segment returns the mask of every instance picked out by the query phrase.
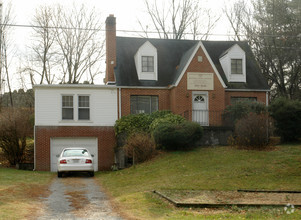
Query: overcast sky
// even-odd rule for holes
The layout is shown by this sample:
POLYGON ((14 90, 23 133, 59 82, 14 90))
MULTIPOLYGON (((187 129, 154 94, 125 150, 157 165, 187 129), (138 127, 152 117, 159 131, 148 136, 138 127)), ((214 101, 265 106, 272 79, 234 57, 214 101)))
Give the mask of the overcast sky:
MULTIPOLYGON (((117 20, 117 30, 132 30, 136 31, 141 29, 138 23, 138 19, 143 21, 147 17, 145 13, 144 0, 68 0, 2 0, 5 6, 8 1, 12 3, 15 19, 15 23, 19 25, 29 25, 31 21, 36 8, 41 5, 47 4, 48 5, 59 3, 65 5, 65 7, 70 7, 74 2, 79 5, 83 3, 87 6, 96 8, 100 13, 103 23, 109 14, 114 14, 117 20)), ((26 47, 29 43, 32 29, 24 27, 15 27, 13 34, 14 40, 18 56, 22 56, 22 53, 26 53, 26 47)), ((214 34, 209 40, 229 40, 228 35, 230 30, 229 25, 225 18, 223 16, 212 33, 214 34)), ((222 9, 225 0, 200 0, 200 2, 205 4, 204 6, 211 8, 213 12, 222 15, 222 9)), ((125 35, 128 36, 132 33, 118 32, 117 35, 121 36, 125 35)), ((15 75, 14 80, 14 84, 18 83, 15 75)), ((228 4, 235 0, 226 0, 228 4)), ((158 0, 158 2, 167 1, 169 0, 158 0)), ((14 86, 15 89, 17 85, 14 86)))

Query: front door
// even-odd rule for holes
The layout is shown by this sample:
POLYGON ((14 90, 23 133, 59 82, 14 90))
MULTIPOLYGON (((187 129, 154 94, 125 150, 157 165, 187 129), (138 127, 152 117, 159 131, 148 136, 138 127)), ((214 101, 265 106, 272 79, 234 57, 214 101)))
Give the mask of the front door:
POLYGON ((197 122, 204 126, 208 126, 209 125, 209 121, 208 102, 208 93, 206 92, 194 92, 192 98, 192 120, 195 122, 197 122))

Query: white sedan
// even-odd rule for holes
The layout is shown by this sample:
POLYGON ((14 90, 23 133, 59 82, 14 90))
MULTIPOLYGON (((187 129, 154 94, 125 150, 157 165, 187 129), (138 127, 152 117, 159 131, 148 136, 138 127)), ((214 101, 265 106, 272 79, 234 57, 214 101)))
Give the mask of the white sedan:
POLYGON ((58 156, 57 166, 58 168, 57 173, 58 177, 62 177, 63 172, 70 172, 74 171, 83 172, 88 172, 93 178, 94 174, 93 155, 91 155, 87 149, 83 148, 64 148, 60 155, 56 155, 58 156))

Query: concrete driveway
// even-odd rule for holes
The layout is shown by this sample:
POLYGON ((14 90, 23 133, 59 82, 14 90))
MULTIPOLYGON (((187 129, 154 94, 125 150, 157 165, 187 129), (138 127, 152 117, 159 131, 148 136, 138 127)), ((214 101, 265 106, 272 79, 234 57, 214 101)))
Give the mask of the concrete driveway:
POLYGON ((73 174, 72 176, 68 176, 63 178, 56 178, 52 183, 49 189, 50 193, 48 197, 43 199, 43 206, 42 211, 40 215, 37 219, 41 220, 56 219, 88 219, 119 220, 123 219, 114 213, 105 194, 101 190, 95 179, 88 176, 84 174, 73 174))

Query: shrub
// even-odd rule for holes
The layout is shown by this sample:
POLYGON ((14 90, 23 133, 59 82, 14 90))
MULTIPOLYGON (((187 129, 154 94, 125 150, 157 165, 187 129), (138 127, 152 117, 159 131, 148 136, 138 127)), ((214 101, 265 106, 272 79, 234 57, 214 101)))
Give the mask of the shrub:
POLYGON ((246 116, 236 122, 235 127, 235 135, 234 143, 236 146, 256 149, 260 149, 266 147, 267 145, 268 147, 271 128, 271 119, 269 119, 269 117, 267 113, 256 114, 251 112, 246 116))
POLYGON ((156 117, 152 122, 150 126, 150 131, 153 132, 156 128, 159 125, 165 123, 180 124, 186 121, 182 116, 173 114, 172 113, 168 113, 166 114, 159 116, 161 117, 156 117))
POLYGON ((256 102, 245 101, 243 102, 238 102, 232 105, 227 106, 223 114, 223 118, 226 124, 230 126, 234 126, 236 122, 244 117, 245 117, 251 112, 258 114, 265 113, 267 112, 267 110, 266 106, 262 103, 256 102))
POLYGON ((7 160, 9 161, 10 165, 16 165, 17 163, 21 163, 24 159, 24 153, 27 145, 27 141, 26 141, 28 137, 33 137, 32 113, 30 110, 24 109, 10 108, 1 110, 0 121, 0 147, 7 160))
POLYGON ((195 146, 196 142, 202 137, 203 131, 202 127, 197 123, 193 122, 186 121, 180 124, 176 124, 168 122, 164 123, 158 125, 153 132, 153 136, 156 143, 157 147, 166 150, 185 150, 190 149, 195 146))
POLYGON ((114 125, 116 135, 123 133, 125 133, 129 135, 136 132, 147 132, 149 128, 151 121, 150 115, 146 114, 136 114, 134 115, 129 115, 121 117, 120 119, 116 121, 115 126, 114 125))
POLYGON ((114 128, 115 128, 115 133, 117 137, 118 143, 117 142, 118 147, 125 145, 128 138, 130 136, 135 133, 148 132, 150 132, 150 127, 151 123, 157 119, 162 118, 168 118, 167 120, 173 121, 180 120, 186 120, 180 116, 172 114, 170 111, 163 110, 165 111, 157 111, 149 115, 150 114, 139 114, 123 116, 123 117, 116 121, 114 128))
POLYGON ((174 114, 169 110, 163 110, 159 111, 156 111, 150 114, 151 121, 155 120, 155 119, 164 117, 165 115, 174 114))
POLYGON ((154 141, 148 134, 144 133, 137 133, 133 134, 128 138, 127 143, 124 147, 126 154, 129 158, 133 158, 133 163, 141 163, 152 158, 156 153, 155 143, 154 141))
POLYGON ((296 100, 290 100, 283 98, 278 98, 280 99, 276 99, 270 106, 269 109, 271 117, 275 120, 275 124, 277 133, 281 136, 282 141, 294 141, 298 139, 301 135, 301 102, 296 100))

